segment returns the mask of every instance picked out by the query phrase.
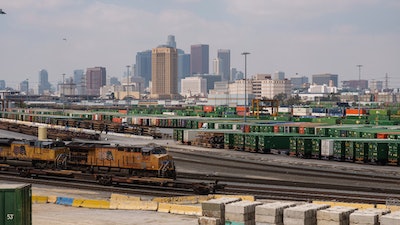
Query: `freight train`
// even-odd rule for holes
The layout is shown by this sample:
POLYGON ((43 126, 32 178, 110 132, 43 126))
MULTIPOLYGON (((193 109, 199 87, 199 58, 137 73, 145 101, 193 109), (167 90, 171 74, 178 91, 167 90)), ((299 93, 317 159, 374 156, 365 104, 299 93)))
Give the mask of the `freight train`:
POLYGON ((86 174, 93 175, 99 183, 106 185, 113 183, 113 177, 138 178, 142 177, 153 178, 161 178, 176 179, 176 174, 174 160, 163 147, 154 144, 129 146, 113 145, 103 142, 72 142, 28 140, 22 140, 6 139, 0 139, 0 167, 5 168, 12 166, 19 171, 21 176, 30 176, 39 173, 55 174, 58 172, 65 175, 80 174, 86 174))

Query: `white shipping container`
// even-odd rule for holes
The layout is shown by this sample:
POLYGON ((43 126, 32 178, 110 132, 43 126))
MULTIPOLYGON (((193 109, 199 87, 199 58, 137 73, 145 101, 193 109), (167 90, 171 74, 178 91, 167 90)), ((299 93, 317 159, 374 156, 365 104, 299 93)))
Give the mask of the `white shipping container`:
POLYGON ((312 112, 312 108, 293 108, 293 116, 310 116, 312 112))
POLYGON ((334 144, 334 140, 330 139, 326 140, 321 140, 321 156, 324 157, 328 158, 333 156, 334 144))
POLYGON ((194 141, 198 136, 198 133, 202 130, 184 130, 184 134, 183 141, 186 143, 194 141))
POLYGON ((278 110, 279 113, 289 113, 290 112, 290 108, 288 107, 279 107, 278 110))

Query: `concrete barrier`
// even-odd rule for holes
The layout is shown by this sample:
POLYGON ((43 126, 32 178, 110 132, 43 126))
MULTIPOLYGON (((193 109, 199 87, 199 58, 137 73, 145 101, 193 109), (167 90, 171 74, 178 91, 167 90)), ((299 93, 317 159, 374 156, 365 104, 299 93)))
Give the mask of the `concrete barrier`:
POLYGON ((174 214, 189 215, 195 215, 200 216, 202 215, 202 211, 200 206, 184 205, 172 204, 170 209, 170 213, 174 214))
POLYGON ((165 203, 159 203, 158 206, 157 212, 171 213, 170 212, 171 208, 173 204, 165 203))
POLYGON ((400 206, 392 205, 377 204, 376 207, 376 208, 381 209, 388 209, 393 212, 398 211, 400 211, 400 206))
POLYGON ((157 202, 162 203, 170 203, 189 204, 196 204, 213 199, 213 196, 181 196, 179 197, 162 197, 154 198, 151 200, 157 202))
POLYGON ((46 196, 37 196, 33 195, 32 198, 32 203, 45 204, 48 202, 48 197, 46 196))
POLYGON ((117 194, 112 193, 110 199, 110 209, 128 209, 126 205, 133 204, 136 202, 140 201, 141 199, 140 197, 117 194), (134 203, 131 203, 132 202, 134 203))
POLYGON ((74 200, 73 198, 65 197, 57 197, 56 204, 70 206, 72 206, 74 200))
POLYGON ((247 201, 255 201, 255 197, 250 195, 211 195, 214 199, 225 198, 239 198, 240 200, 247 201))
POLYGON ((110 207, 110 202, 105 200, 100 200, 82 199, 74 199, 72 203, 72 206, 75 207, 80 207, 98 209, 109 209, 110 207))
POLYGON ((48 197, 47 202, 47 203, 51 203, 55 204, 57 200, 57 196, 48 196, 47 199, 48 197))
POLYGON ((360 209, 368 209, 375 208, 375 205, 373 204, 354 203, 339 202, 323 201, 314 201, 311 203, 315 204, 330 205, 332 207, 336 206, 347 207, 355 208, 360 209))

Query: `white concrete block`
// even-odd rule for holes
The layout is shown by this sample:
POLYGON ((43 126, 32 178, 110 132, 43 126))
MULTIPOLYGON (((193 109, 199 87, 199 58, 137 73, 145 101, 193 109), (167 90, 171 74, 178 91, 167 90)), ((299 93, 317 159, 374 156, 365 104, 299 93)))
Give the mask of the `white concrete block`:
POLYGON ((244 201, 240 201, 238 202, 234 202, 226 205, 225 208, 225 212, 242 214, 251 213, 255 214, 255 206, 263 204, 260 202, 244 201))
POLYGON ((400 211, 395 211, 397 212, 392 212, 392 213, 381 216, 380 220, 380 224, 383 225, 391 225, 400 224, 400 211))
POLYGON ((255 219, 257 223, 263 223, 276 224, 283 223, 283 212, 285 208, 296 206, 299 203, 289 202, 275 202, 273 203, 269 203, 261 205, 256 206, 255 211, 255 219))
POLYGON ((198 224, 201 225, 222 225, 220 220, 219 218, 205 217, 199 217, 198 220, 198 224))

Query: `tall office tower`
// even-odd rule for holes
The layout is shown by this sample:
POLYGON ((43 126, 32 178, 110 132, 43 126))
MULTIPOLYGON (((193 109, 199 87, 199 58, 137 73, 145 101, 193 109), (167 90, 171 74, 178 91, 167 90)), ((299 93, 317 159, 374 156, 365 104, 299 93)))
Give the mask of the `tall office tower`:
POLYGON ((213 60, 213 74, 216 75, 220 75, 221 77, 222 80, 223 78, 223 70, 222 72, 223 68, 223 60, 219 58, 217 58, 213 60))
POLYGON ((284 80, 285 78, 285 73, 281 71, 277 71, 273 73, 272 79, 275 80, 284 80))
POLYGON ((178 79, 182 79, 186 77, 190 76, 190 59, 191 55, 189 54, 178 54, 178 79))
POLYGON ((77 95, 85 95, 86 93, 85 88, 86 90, 86 80, 85 76, 84 71, 83 69, 77 69, 73 71, 73 81, 76 85, 77 93, 77 95))
POLYGON ((306 87, 307 83, 309 83, 308 77, 304 76, 298 76, 290 78, 292 86, 293 89, 297 89, 304 88, 306 87))
POLYGON ((106 68, 102 67, 95 67, 93 68, 88 68, 86 72, 86 87, 87 95, 99 96, 100 94, 100 87, 106 85, 106 68))
POLYGON ((152 82, 151 97, 159 99, 175 99, 178 95, 178 80, 177 82, 178 74, 177 68, 178 62, 178 57, 176 48, 174 48, 167 46, 160 46, 152 50, 152 82))
POLYGON ((217 56, 222 61, 222 65, 220 69, 222 78, 223 81, 229 81, 231 80, 230 73, 230 50, 228 49, 218 49, 217 56))
POLYGON ((41 95, 45 93, 45 91, 49 91, 50 89, 50 83, 48 81, 48 72, 44 69, 43 69, 39 71, 39 79, 38 90, 38 94, 41 95))
POLYGON ((145 82, 145 87, 149 87, 149 82, 152 78, 152 51, 150 50, 145 50, 147 51, 138 52, 136 56, 136 75, 141 77, 144 78, 145 82))
POLYGON ((331 83, 334 87, 338 87, 338 75, 336 74, 331 74, 327 73, 325 74, 320 74, 312 75, 312 82, 313 84, 322 85, 326 84, 324 85, 330 86, 331 83))
POLYGON ((19 92, 24 92, 26 96, 27 95, 29 94, 29 81, 27 80, 25 80, 21 82, 19 86, 20 86, 19 90, 21 91, 19 92))
POLYGON ((209 45, 199 44, 197 45, 192 45, 191 48, 191 59, 190 57, 191 65, 191 74, 208 74, 209 72, 209 45))
POLYGON ((6 87, 6 85, 5 80, 0 80, 0 90, 4 90, 6 87))
POLYGON ((166 45, 171 47, 176 48, 176 44, 175 37, 174 35, 168 35, 168 39, 166 45))

